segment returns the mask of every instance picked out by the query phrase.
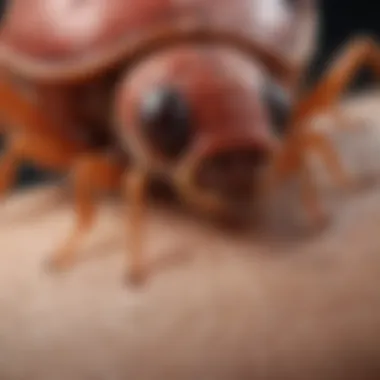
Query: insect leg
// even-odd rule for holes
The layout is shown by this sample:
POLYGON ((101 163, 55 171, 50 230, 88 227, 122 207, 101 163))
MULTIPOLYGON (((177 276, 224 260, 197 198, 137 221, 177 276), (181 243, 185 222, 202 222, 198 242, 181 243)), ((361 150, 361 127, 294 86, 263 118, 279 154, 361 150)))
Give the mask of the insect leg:
POLYGON ((5 193, 13 184, 19 164, 25 159, 33 161, 41 166, 60 170, 67 167, 70 160, 81 148, 76 143, 65 138, 58 133, 61 129, 50 120, 42 109, 40 104, 36 103, 27 97, 15 87, 13 83, 3 75, 0 79, 0 102, 1 132, 5 133, 6 137, 6 146, 4 151, 0 160, 0 195, 5 195, 5 193))
POLYGON ((126 280, 134 284, 138 284, 142 282, 144 278, 145 270, 143 263, 142 248, 142 232, 143 212, 145 204, 145 197, 147 174, 142 168, 138 168, 125 173, 123 180, 123 188, 126 201, 130 201, 130 206, 129 215, 127 221, 127 236, 129 236, 130 244, 128 251, 128 270, 126 274, 126 280))
POLYGON ((331 172, 333 177, 340 183, 350 182, 343 179, 343 168, 338 170, 339 160, 332 145, 327 138, 316 132, 309 132, 301 129, 307 128, 308 122, 313 115, 336 106, 340 97, 356 73, 364 66, 369 66, 380 79, 380 48, 372 39, 361 37, 349 42, 345 48, 337 55, 329 69, 321 80, 311 94, 297 104, 295 110, 292 121, 292 130, 291 134, 295 135, 300 134, 305 134, 304 139, 306 143, 304 146, 299 146, 299 149, 312 149, 318 152, 324 158, 327 167, 331 172))
MULTIPOLYGON (((289 134, 284 142, 282 151, 276 157, 274 163, 274 174, 277 179, 283 179, 299 170, 305 170, 305 152, 316 151, 324 160, 327 168, 335 180, 344 186, 351 183, 341 163, 335 148, 326 136, 315 131, 307 130, 310 125, 311 117, 324 111, 335 108, 340 97, 358 70, 364 66, 369 66, 380 78, 380 48, 369 38, 358 38, 349 43, 336 57, 327 72, 310 94, 304 97, 296 104, 290 120, 289 134)), ((308 185, 304 187, 310 194, 303 199, 315 199, 315 204, 317 200, 316 194, 312 195, 310 179, 308 177, 308 185)), ((305 206, 311 210, 310 206, 305 206)))
POLYGON ((73 265, 75 260, 79 245, 86 234, 91 228, 94 222, 96 214, 96 196, 98 191, 107 191, 117 189, 120 185, 120 180, 122 172, 122 168, 109 159, 107 155, 99 153, 94 153, 79 157, 73 165, 72 170, 72 178, 74 189, 74 197, 76 217, 76 221, 73 230, 61 248, 52 256, 48 262, 49 268, 53 270, 61 270, 69 267, 73 265))
POLYGON ((21 133, 11 133, 8 137, 7 146, 0 161, 0 195, 4 196, 6 192, 12 185, 15 179, 17 170, 19 165, 22 161, 28 160, 44 168, 60 171, 65 171, 70 165, 76 153, 62 145, 58 139, 47 138, 36 134, 21 133))

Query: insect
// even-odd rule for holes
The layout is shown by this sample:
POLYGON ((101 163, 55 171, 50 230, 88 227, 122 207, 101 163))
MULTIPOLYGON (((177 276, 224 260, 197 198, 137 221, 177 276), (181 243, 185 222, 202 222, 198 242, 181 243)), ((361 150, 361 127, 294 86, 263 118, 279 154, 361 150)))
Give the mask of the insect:
POLYGON ((50 261, 53 268, 60 268, 72 265, 82 237, 89 231, 95 216, 95 193, 100 190, 120 188, 131 205, 127 215, 129 231, 128 279, 135 282, 142 279, 145 273, 141 236, 147 179, 158 176, 172 183, 184 201, 207 213, 219 214, 256 199, 263 177, 262 168, 269 165, 273 185, 296 172, 303 177, 302 200, 316 222, 322 219, 318 198, 303 156, 311 150, 319 152, 337 181, 344 182, 346 177, 338 156, 326 138, 306 128, 310 115, 334 105, 355 72, 365 63, 379 71, 379 52, 372 40, 364 38, 349 43, 313 91, 300 95, 299 90, 305 68, 313 52, 317 22, 316 3, 311 0, 191 0, 179 2, 167 0, 96 0, 35 0, 29 9, 22 0, 9 1, 3 18, 0 50, 3 72, 0 96, 0 108, 7 123, 6 133, 11 142, 0 164, 0 178, 3 192, 11 183, 10 166, 14 169, 17 161, 24 159, 73 173, 77 219, 73 232, 65 244, 50 261), (37 101, 27 101, 22 92, 9 82, 10 76, 28 85, 37 101))

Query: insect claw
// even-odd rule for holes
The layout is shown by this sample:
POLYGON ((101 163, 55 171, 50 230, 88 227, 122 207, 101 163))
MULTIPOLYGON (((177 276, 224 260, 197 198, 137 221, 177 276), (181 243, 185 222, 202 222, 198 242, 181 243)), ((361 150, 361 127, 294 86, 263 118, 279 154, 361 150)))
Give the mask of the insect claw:
POLYGON ((127 285, 131 285, 137 287, 142 285, 145 281, 146 277, 143 270, 140 268, 135 268, 126 272, 125 277, 125 284, 127 285))
POLYGON ((312 228, 316 231, 314 232, 320 232, 322 231, 330 224, 331 216, 329 213, 323 210, 319 210, 319 212, 317 212, 311 215, 312 228))
POLYGON ((45 262, 45 266, 48 272, 55 273, 65 271, 72 267, 74 263, 74 261, 73 257, 69 257, 60 253, 50 258, 48 258, 45 262))

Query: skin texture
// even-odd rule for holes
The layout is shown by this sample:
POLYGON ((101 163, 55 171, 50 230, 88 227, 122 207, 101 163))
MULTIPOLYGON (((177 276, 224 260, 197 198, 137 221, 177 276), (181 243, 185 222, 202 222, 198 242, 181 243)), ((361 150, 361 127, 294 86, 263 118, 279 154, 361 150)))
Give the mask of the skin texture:
MULTIPOLYGON (((344 105, 346 131, 334 132, 333 139, 342 151, 345 163, 355 178, 369 186, 350 193, 332 192, 325 175, 318 176, 332 217, 331 225, 320 234, 307 237, 294 227, 296 235, 290 236, 289 226, 298 219, 283 211, 289 208, 297 214, 298 204, 294 188, 284 188, 277 202, 273 223, 268 223, 270 236, 251 228, 246 235, 224 230, 168 209, 150 208, 147 214, 146 252, 148 260, 154 270, 146 286, 136 289, 122 286, 124 237, 120 225, 122 210, 119 202, 103 202, 97 226, 87 240, 82 264, 59 276, 43 273, 42 264, 71 225, 71 199, 62 199, 55 189, 39 189, 12 196, 4 205, 1 215, 0 244, 0 377, 9 380, 45 380, 139 379, 150 380, 183 379, 332 380, 361 380, 378 379, 380 375, 380 298, 378 280, 380 276, 378 226, 380 203, 378 185, 369 182, 377 179, 380 172, 379 92, 367 98, 356 97, 344 105)), ((334 118, 324 118, 314 122, 319 129, 334 126, 334 118)))

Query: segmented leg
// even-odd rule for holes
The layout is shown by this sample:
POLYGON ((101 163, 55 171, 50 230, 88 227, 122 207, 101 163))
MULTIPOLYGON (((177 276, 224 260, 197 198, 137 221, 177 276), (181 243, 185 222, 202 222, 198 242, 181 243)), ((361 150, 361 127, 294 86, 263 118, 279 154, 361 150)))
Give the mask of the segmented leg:
POLYGON ((37 133, 42 133, 51 131, 51 126, 50 121, 45 118, 42 112, 40 112, 33 102, 28 100, 21 94, 20 95, 13 86, 6 78, 2 77, 0 80, 0 111, 2 122, 2 130, 13 131, 15 128, 37 133))
POLYGON ((121 165, 117 165, 105 156, 98 154, 83 156, 74 166, 72 182, 74 183, 75 199, 75 205, 77 220, 74 229, 62 248, 56 253, 48 263, 50 268, 54 270, 68 268, 74 264, 79 245, 94 223, 96 210, 96 201, 95 196, 97 191, 106 191, 119 189, 122 181, 126 201, 130 203, 130 208, 127 219, 127 225, 129 240, 126 280, 131 283, 138 284, 143 281, 145 273, 142 251, 142 228, 146 181, 147 177, 145 172, 141 170, 127 170, 121 165))
POLYGON ((53 169, 57 171, 65 171, 70 167, 77 152, 61 144, 60 140, 42 136, 36 134, 14 133, 9 136, 7 146, 0 160, 0 196, 5 196, 6 192, 10 189, 14 182, 19 164, 26 160, 30 161, 36 164, 40 167, 48 169, 53 169))
POLYGON ((307 211, 310 218, 314 226, 320 227, 324 227, 325 223, 328 220, 327 215, 319 200, 317 189, 313 180, 314 180, 311 172, 305 163, 301 168, 301 201, 307 211))
MULTIPOLYGON (((331 142, 324 136, 315 132, 306 130, 312 116, 335 106, 352 78, 362 66, 369 66, 380 78, 380 48, 369 38, 359 38, 350 42, 336 58, 330 68, 314 90, 307 96, 298 102, 291 117, 289 129, 290 133, 284 144, 283 149, 275 159, 274 168, 276 181, 286 178, 304 167, 305 153, 311 150, 318 152, 325 162, 328 169, 335 180, 344 185, 351 182, 342 166, 336 151, 331 142)), ((315 206, 318 202, 317 194, 312 190, 312 186, 308 185, 305 191, 304 199, 308 199, 305 205, 314 219, 318 217, 314 211, 321 208, 315 206), (315 205, 310 207, 311 203, 315 205), (313 202, 309 201, 314 198, 313 202)))
POLYGON ((114 190, 119 188, 123 168, 111 160, 109 156, 99 153, 95 153, 86 155, 77 159, 73 166, 72 173, 72 181, 74 188, 74 197, 76 216, 76 222, 73 230, 64 244, 48 262, 49 268, 53 270, 59 270, 68 268, 74 264, 78 250, 80 244, 93 225, 96 215, 96 198, 97 192, 114 190))
POLYGON ((84 147, 83 143, 74 141, 63 133, 68 129, 49 118, 47 111, 49 110, 44 110, 37 100, 26 96, 23 92, 18 90, 6 77, 0 75, 0 108, 1 126, 2 132, 7 132, 12 133, 16 131, 22 131, 31 134, 39 134, 47 137, 49 136, 54 139, 59 137, 62 141, 62 144, 68 144, 78 149, 84 147))
POLYGON ((44 168, 51 168, 55 170, 66 170, 71 164, 73 157, 81 151, 85 147, 79 145, 79 143, 68 139, 60 133, 63 129, 51 120, 34 100, 27 97, 23 92, 19 92, 9 80, 4 76, 0 76, 0 102, 1 132, 6 132, 7 144, 0 160, 0 194, 4 196, 6 191, 11 187, 14 181, 18 167, 24 160, 30 160, 44 168))
POLYGON ((317 113, 330 108, 335 105, 349 84, 351 79, 357 74, 358 70, 366 66, 372 69, 377 76, 380 77, 380 48, 372 39, 366 38, 358 38, 348 43, 346 47, 337 55, 332 64, 321 80, 319 82, 314 90, 305 98, 298 103, 293 114, 293 130, 297 130, 297 126, 302 128, 301 122, 313 115, 317 113))
POLYGON ((77 216, 77 222, 73 232, 64 246, 49 262, 51 268, 57 269, 68 265, 74 260, 76 251, 83 235, 90 229, 94 216, 94 191, 117 187, 121 176, 121 170, 116 164, 109 162, 106 156, 94 155, 81 156, 87 149, 84 142, 77 140, 72 140, 61 125, 55 124, 46 114, 39 104, 19 93, 12 83, 5 77, 0 77, 0 109, 3 131, 7 133, 8 145, 0 162, 0 194, 4 195, 6 191, 13 183, 18 166, 21 162, 27 160, 36 164, 40 167, 66 172, 73 168, 73 175, 77 216))
POLYGON ((121 168, 105 156, 95 154, 80 156, 78 152, 65 149, 60 140, 36 135, 20 134, 12 134, 7 150, 0 164, 0 194, 4 195, 11 185, 14 178, 18 165, 21 161, 28 160, 42 167, 64 172, 68 171, 73 167, 73 182, 75 194, 75 204, 77 215, 77 221, 72 234, 64 246, 58 252, 49 263, 51 268, 58 269, 69 265, 74 261, 76 252, 82 238, 91 227, 95 214, 95 206, 94 193, 98 190, 108 190, 118 188, 122 172, 121 168))
POLYGON ((130 209, 127 221, 127 230, 130 241, 128 253, 128 270, 126 276, 126 280, 134 284, 140 283, 144 280, 145 270, 143 263, 142 246, 142 227, 146 185, 147 176, 144 170, 140 169, 134 169, 136 170, 126 173, 126 174, 123 180, 124 193, 127 201, 130 203, 130 209))

